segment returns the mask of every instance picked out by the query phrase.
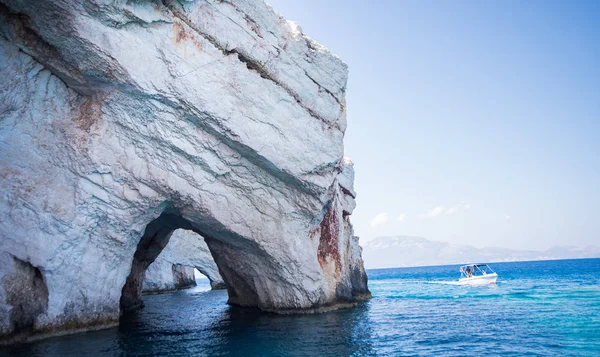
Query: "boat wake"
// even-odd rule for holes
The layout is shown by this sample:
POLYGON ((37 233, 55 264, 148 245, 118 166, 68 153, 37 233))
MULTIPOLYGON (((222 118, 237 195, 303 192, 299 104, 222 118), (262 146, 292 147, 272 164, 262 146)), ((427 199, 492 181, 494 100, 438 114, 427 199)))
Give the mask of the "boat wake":
POLYGON ((428 281, 425 283, 432 284, 449 285, 464 285, 457 281, 428 281))

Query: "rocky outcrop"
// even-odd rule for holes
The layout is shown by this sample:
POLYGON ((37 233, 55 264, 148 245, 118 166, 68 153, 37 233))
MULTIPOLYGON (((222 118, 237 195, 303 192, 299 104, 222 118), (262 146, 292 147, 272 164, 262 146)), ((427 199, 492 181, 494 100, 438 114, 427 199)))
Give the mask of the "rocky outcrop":
POLYGON ((153 293, 166 291, 170 291, 195 285, 194 272, 194 267, 203 274, 207 276, 213 289, 225 289, 226 286, 218 271, 218 269, 204 240, 201 236, 193 232, 179 229, 175 231, 172 235, 167 246, 163 250, 153 263, 146 269, 143 285, 143 292, 153 293))
POLYGON ((0 259, 0 325, 4 336, 95 328, 116 324, 121 311, 139 307, 144 274, 177 229, 191 230, 204 237, 228 289, 229 303, 277 312, 312 312, 355 303, 369 295, 357 240, 353 237, 349 217, 354 206, 351 163, 343 158, 347 65, 301 32, 300 27, 283 19, 264 3, 256 0, 218 1, 0 0, 0 250, 5 258, 0 259), (27 312, 21 316, 13 312, 21 305, 27 312))

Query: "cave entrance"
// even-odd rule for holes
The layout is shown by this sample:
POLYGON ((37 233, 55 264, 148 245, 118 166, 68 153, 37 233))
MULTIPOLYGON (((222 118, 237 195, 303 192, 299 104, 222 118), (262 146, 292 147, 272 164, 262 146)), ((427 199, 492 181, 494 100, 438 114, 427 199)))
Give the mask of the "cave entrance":
MULTIPOLYGON (((6 269, 9 273, 4 276, 0 281, 3 285, 6 304, 11 307, 7 319, 8 327, 14 335, 14 341, 18 341, 24 339, 33 332, 36 321, 38 317, 46 312, 48 308, 49 291, 42 271, 29 262, 7 254, 2 254, 0 257, 3 261, 0 264, 4 264, 6 269)), ((0 323, 4 322, 4 318, 0 318, 0 323)))
POLYGON ((159 217, 148 223, 134 253, 130 272, 122 289, 120 300, 120 311, 125 312, 139 309, 143 307, 142 294, 145 275, 148 268, 157 258, 169 242, 172 236, 180 231, 191 231, 203 237, 206 244, 206 249, 215 261, 214 270, 222 277, 222 281, 213 280, 206 266, 199 264, 188 264, 210 278, 212 288, 226 288, 228 293, 228 303, 232 305, 245 306, 259 306, 259 289, 265 291, 270 287, 255 278, 266 271, 276 272, 282 270, 278 263, 256 243, 230 230, 215 220, 198 217, 192 222, 183 217, 177 209, 167 208, 159 217))
POLYGON ((176 229, 192 229, 190 222, 185 219, 175 212, 163 212, 160 216, 148 224, 134 254, 132 263, 131 270, 122 289, 120 301, 120 310, 124 312, 136 310, 144 306, 142 299, 143 284, 145 273, 148 268, 160 254, 168 243, 171 236, 176 229))
POLYGON ((197 277, 202 277, 206 280, 199 281, 201 285, 205 285, 209 289, 217 289, 226 288, 205 238, 191 230, 178 229, 172 233, 168 243, 161 253, 146 270, 143 285, 143 294, 149 294, 166 292, 193 287, 197 285, 197 277))
POLYGON ((194 268, 194 277, 197 289, 198 289, 202 291, 207 291, 213 289, 212 285, 212 281, 205 275, 200 272, 197 268, 194 268))

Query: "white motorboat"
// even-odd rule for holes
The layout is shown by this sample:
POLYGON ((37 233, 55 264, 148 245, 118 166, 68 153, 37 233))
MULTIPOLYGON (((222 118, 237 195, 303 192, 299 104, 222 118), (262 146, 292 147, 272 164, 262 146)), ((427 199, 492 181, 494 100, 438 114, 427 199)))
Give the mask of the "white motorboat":
POLYGON ((461 266, 459 270, 461 274, 461 276, 459 280, 459 284, 464 285, 482 285, 495 284, 497 280, 498 276, 496 272, 494 272, 488 264, 470 264, 461 266))

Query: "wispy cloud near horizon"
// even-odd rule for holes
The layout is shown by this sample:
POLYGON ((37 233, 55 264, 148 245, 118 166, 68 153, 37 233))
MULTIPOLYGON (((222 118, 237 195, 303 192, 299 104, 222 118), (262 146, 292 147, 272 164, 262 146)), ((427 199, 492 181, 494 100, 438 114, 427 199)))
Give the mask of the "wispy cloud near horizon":
POLYGON ((457 213, 461 210, 467 210, 471 208, 471 203, 465 204, 462 202, 460 202, 460 203, 454 206, 447 209, 445 213, 447 215, 452 215, 457 213))
POLYGON ((421 218, 432 218, 437 217, 443 214, 446 215, 454 215, 462 210, 464 211, 468 210, 472 207, 470 203, 466 204, 462 202, 448 208, 444 208, 443 206, 437 206, 429 211, 419 216, 421 218))
POLYGON ((453 206, 455 207, 450 207, 450 208, 446 210, 445 214, 448 215, 452 215, 456 213, 457 213, 457 212, 460 207, 461 206, 453 206))
POLYGON ((445 209, 441 206, 438 206, 434 208, 421 216, 424 217, 430 217, 432 218, 437 216, 441 214, 444 210, 445 209))
POLYGON ((387 223, 389 219, 389 217, 388 213, 383 212, 376 215, 370 222, 370 226, 372 227, 376 227, 383 224, 387 223))

